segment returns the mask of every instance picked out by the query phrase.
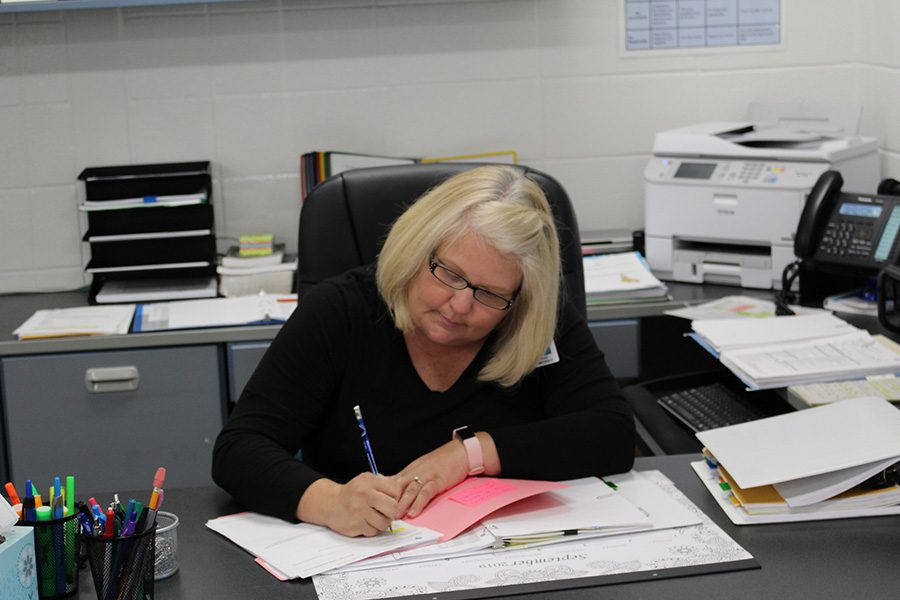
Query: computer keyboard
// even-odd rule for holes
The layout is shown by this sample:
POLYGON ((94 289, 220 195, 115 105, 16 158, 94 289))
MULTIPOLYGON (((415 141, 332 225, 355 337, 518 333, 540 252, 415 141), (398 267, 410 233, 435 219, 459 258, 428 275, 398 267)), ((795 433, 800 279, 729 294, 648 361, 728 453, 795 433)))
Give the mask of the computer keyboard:
POLYGON ((657 399, 657 402, 692 430, 696 432, 758 419, 762 416, 755 413, 742 403, 738 393, 717 382, 668 394, 657 399))

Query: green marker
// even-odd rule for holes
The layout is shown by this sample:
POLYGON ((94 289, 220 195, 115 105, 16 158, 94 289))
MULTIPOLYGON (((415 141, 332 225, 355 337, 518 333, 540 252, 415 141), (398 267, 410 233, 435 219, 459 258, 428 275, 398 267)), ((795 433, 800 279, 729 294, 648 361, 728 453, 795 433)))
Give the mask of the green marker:
MULTIPOLYGON (((56 595, 56 583, 55 579, 56 569, 54 543, 51 526, 47 525, 38 525, 34 528, 37 559, 37 564, 39 576, 40 596, 45 597, 51 597, 56 595)), ((46 522, 52 520, 52 507, 44 505, 35 509, 37 521, 46 522)))
MULTIPOLYGON (((68 585, 72 585, 75 581, 76 576, 74 552, 75 544, 75 526, 78 519, 73 519, 66 522, 65 527, 65 534, 66 538, 65 547, 66 556, 64 557, 64 561, 66 573, 66 581, 68 585)), ((66 477, 65 498, 65 517, 75 513, 75 480, 74 476, 70 475, 66 477)))
POLYGON ((75 480, 74 476, 70 475, 66 477, 66 483, 65 496, 66 506, 69 515, 74 513, 75 493, 75 480))

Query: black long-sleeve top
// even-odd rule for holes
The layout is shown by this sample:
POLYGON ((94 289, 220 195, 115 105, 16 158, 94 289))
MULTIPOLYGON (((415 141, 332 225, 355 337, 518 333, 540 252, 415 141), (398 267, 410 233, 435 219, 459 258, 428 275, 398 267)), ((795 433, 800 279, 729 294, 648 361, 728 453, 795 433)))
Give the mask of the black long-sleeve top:
POLYGON ((511 389, 476 379, 490 352, 491 338, 453 386, 445 392, 430 391, 420 379, 407 352, 402 332, 397 330, 375 284, 373 268, 367 266, 319 284, 307 292, 262 359, 245 388, 230 419, 216 440, 213 462, 213 480, 247 508, 293 521, 299 500, 308 486, 322 476, 344 482, 369 469, 352 406, 360 405, 379 472, 388 476, 449 440, 453 429, 464 426, 493 436, 504 477, 559 480, 627 471, 633 465, 634 419, 585 322, 573 306, 564 306, 555 339, 560 361, 536 369, 511 389))

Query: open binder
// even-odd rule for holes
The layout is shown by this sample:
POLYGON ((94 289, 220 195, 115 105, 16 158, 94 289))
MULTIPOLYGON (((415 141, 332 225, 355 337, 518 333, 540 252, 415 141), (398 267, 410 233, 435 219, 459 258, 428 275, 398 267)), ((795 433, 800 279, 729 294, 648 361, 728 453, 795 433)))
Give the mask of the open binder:
POLYGON ((293 294, 257 294, 247 296, 228 298, 218 298, 139 304, 135 312, 133 332, 137 333, 144 332, 183 329, 284 323, 289 317, 297 305, 297 296, 293 294))

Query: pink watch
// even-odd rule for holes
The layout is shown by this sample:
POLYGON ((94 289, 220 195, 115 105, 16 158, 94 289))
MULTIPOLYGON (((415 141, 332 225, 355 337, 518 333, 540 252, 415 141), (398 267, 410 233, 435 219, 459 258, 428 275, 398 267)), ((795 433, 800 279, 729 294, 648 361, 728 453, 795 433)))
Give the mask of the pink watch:
POLYGON ((483 456, 481 444, 474 432, 470 431, 466 425, 453 430, 452 435, 452 439, 459 440, 463 445, 467 454, 469 467, 468 476, 475 476, 484 473, 483 456))

